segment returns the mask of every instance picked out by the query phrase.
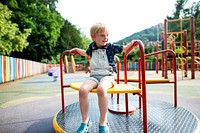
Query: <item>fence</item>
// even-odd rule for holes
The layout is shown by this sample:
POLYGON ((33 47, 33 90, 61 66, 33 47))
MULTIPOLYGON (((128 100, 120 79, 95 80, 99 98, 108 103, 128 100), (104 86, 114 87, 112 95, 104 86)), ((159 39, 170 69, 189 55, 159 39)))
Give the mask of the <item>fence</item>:
POLYGON ((27 77, 47 72, 48 70, 52 65, 53 64, 47 64, 33 61, 29 60, 28 60, 17 58, 5 56, 0 55, 0 83, 2 83, 15 80, 18 79, 27 77))
MULTIPOLYGON (((34 61, 17 58, 5 56, 0 55, 0 83, 2 83, 12 81, 17 79, 24 78, 38 74, 45 73, 50 69, 48 68, 54 67, 52 66, 56 66, 59 64, 48 64, 37 62, 34 61)), ((126 70, 138 70, 138 62, 128 62, 127 65, 128 69, 126 70)), ((155 70, 156 64, 155 62, 146 62, 146 70, 155 70)), ((78 65, 77 63, 76 67, 76 71, 81 71, 86 68, 82 65, 78 65)), ((121 62, 120 67, 121 70, 123 70, 124 66, 123 67, 123 62, 121 62)), ((158 65, 158 69, 161 70, 161 64, 159 61, 158 65)), ((190 67, 190 63, 188 63, 189 69, 190 67)), ((170 65, 168 65, 168 69, 170 69, 170 65)))

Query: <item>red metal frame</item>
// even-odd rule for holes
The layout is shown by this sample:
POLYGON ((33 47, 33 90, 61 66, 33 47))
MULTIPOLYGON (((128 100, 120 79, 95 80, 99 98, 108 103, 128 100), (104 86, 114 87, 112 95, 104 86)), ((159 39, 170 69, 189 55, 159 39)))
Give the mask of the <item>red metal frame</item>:
MULTIPOLYGON (((146 73, 145 75, 146 69, 145 61, 144 50, 144 46, 142 42, 140 41, 134 41, 133 43, 132 41, 132 46, 127 50, 124 56, 124 74, 125 78, 124 83, 127 84, 127 67, 126 63, 127 61, 127 57, 132 50, 135 46, 139 46, 140 52, 140 58, 141 68, 140 66, 141 74, 141 83, 142 93, 138 95, 142 98, 143 110, 142 108, 143 114, 143 125, 144 133, 148 133, 148 125, 147 108, 147 103, 146 86, 146 73)), ((63 52, 60 57, 60 69, 61 73, 60 75, 61 87, 61 91, 62 109, 63 114, 66 111, 65 108, 64 92, 64 88, 67 87, 71 87, 68 85, 64 85, 63 78, 63 60, 65 55, 70 54, 79 54, 75 51, 69 52, 71 51, 67 50, 63 52)), ((126 101, 126 111, 128 111, 128 95, 129 94, 125 93, 126 98, 125 103, 126 101)), ((118 77, 119 79, 119 75, 117 75, 118 77)), ((120 67, 118 66, 117 66, 118 68, 120 67)), ((126 112, 127 114, 129 113, 127 112, 126 112)), ((119 84, 119 81, 118 82, 119 84)))
MULTIPOLYGON (((155 55, 156 65, 156 73, 158 73, 158 68, 159 70, 158 64, 159 66, 158 59, 158 55, 155 55)), ((159 52, 159 42, 157 40, 155 48, 157 53, 158 50, 159 52)))
POLYGON ((195 56, 194 53, 194 48, 195 50, 194 45, 194 36, 195 32, 194 27, 194 18, 193 15, 190 19, 190 34, 191 40, 190 38, 191 42, 191 79, 195 79, 195 62, 194 59, 195 61, 194 56, 195 56))
MULTIPOLYGON (((137 71, 139 71, 139 75, 138 75, 142 82, 141 83, 139 87, 142 89, 142 93, 138 96, 142 98, 142 104, 143 110, 142 108, 143 114, 143 119, 144 133, 147 133, 148 131, 148 124, 147 107, 147 103, 146 86, 146 68, 145 59, 144 46, 142 42, 140 41, 134 41, 132 46, 127 50, 124 56, 124 83, 127 84, 128 82, 127 77, 128 79, 127 74, 127 57, 134 47, 138 45, 140 50, 140 64, 139 68, 141 68, 137 71)), ((126 110, 128 110, 128 95, 126 92, 125 98, 126 106, 126 110)))
MULTIPOLYGON (((115 107, 111 106, 109 109, 110 112, 118 114, 124 114, 129 115, 135 112, 136 110, 136 109, 131 107, 131 110, 129 107, 128 93, 125 93, 125 104, 120 105, 119 102, 119 94, 117 94, 117 106, 115 107), (125 109, 124 111, 124 107, 125 105, 125 109)), ((138 42, 139 43, 137 40, 136 42, 132 43, 132 45, 126 52, 124 56, 124 78, 125 76, 124 84, 125 84, 129 83, 127 81, 127 66, 126 61, 127 63, 127 57, 134 47, 138 46, 138 42)), ((118 68, 117 79, 118 80, 116 80, 119 85, 119 70, 118 68)), ((115 60, 117 61, 117 67, 119 64, 119 60, 115 60)), ((113 93, 111 96, 113 97, 113 93)), ((143 45, 142 43, 141 45, 143 45)), ((141 88, 140 86, 139 88, 141 88)), ((140 95, 139 93, 138 95, 140 95)))
MULTIPOLYGON (((167 41, 168 33, 167 35, 168 31, 168 27, 167 29, 168 25, 167 20, 166 18, 164 21, 164 50, 168 49, 167 48, 167 41)), ((167 69, 168 62, 167 64, 167 59, 168 61, 167 56, 165 52, 163 55, 163 66, 164 78, 168 78, 167 71, 168 67, 167 69)))
MULTIPOLYGON (((173 57, 173 64, 172 62, 173 69, 173 73, 174 77, 173 75, 173 80, 169 82, 162 82, 156 83, 158 82, 147 83, 150 84, 155 84, 166 83, 164 84, 169 83, 173 83, 174 85, 174 107, 177 107, 177 76, 176 61, 176 55, 174 51, 169 49, 164 50, 160 51, 159 51, 148 54, 145 55, 145 58, 149 56, 161 54, 165 53, 164 54, 170 53, 173 57)), ((139 81, 141 81, 140 78, 139 76, 139 81)), ((141 65, 138 66, 141 67, 141 65)), ((141 84, 141 82, 138 83, 141 84)))
POLYGON ((66 87, 70 87, 70 85, 64 85, 63 76, 63 72, 64 74, 63 69, 63 60, 65 55, 74 54, 80 54, 78 52, 74 51, 70 52, 70 50, 66 50, 61 54, 60 59, 60 74, 61 88, 61 96, 62 106, 62 110, 63 114, 65 111, 65 107, 64 92, 64 88, 66 87))
MULTIPOLYGON (((187 30, 184 30, 183 37, 184 45, 186 52, 185 50, 184 56, 188 55, 188 49, 187 36, 187 30)), ((187 77, 188 71, 188 60, 186 57, 186 61, 187 61, 184 66, 184 71, 185 69, 184 73, 184 77, 187 77)))
MULTIPOLYGON (((119 78, 120 74, 119 75, 120 69, 120 61, 118 57, 116 56, 115 56, 117 67, 117 72, 118 70, 117 75, 117 84, 121 83, 120 82, 119 78)), ((117 104, 119 104, 119 94, 117 94, 117 104)), ((113 97, 113 94, 110 95, 113 97)))

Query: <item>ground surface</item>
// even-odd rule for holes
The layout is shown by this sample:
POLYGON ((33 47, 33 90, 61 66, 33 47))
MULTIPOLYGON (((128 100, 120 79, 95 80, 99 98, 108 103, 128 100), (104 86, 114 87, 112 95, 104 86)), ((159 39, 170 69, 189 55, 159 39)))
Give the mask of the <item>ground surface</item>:
MULTIPOLYGON (((55 133, 52 125, 53 118, 56 113, 61 110, 60 82, 60 80, 54 83, 52 78, 47 76, 46 74, 39 75, 2 84, 0 84, 0 133, 33 133, 37 132, 42 133, 55 133)), ((187 110, 191 112, 199 118, 200 118, 200 83, 200 72, 196 72, 195 79, 190 79, 190 72, 186 78, 182 78, 182 72, 177 72, 178 76, 178 106, 182 107, 187 110)), ((173 86, 164 84, 159 84, 155 85, 147 85, 148 99, 153 100, 159 100, 164 101, 169 103, 173 103, 173 86)), ((74 103, 78 102, 78 92, 66 87, 65 92, 65 96, 66 106, 74 103)), ((82 72, 78 72, 73 74, 65 74, 65 83, 80 81, 84 80, 89 76, 82 72)), ((160 73, 156 75, 155 71, 147 71, 147 78, 161 78, 160 73)), ((129 72, 129 76, 136 76, 138 72, 129 72)), ((96 97, 96 94, 91 94, 90 97, 96 97)), ((170 75, 169 73, 169 78, 171 78, 170 75)))

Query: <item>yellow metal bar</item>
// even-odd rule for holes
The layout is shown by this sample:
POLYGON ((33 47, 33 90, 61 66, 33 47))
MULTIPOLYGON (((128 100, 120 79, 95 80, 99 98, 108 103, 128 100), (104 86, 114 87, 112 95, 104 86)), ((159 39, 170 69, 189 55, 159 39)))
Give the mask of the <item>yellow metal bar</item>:
MULTIPOLYGON (((182 26, 183 28, 182 23, 182 18, 180 21, 180 32, 183 33, 182 26)), ((182 34, 180 34, 181 40, 180 38, 181 42, 180 45, 182 48, 182 42, 183 38, 182 40, 182 34)))
POLYGON ((182 21, 180 20, 185 21, 190 20, 190 18, 178 18, 180 19, 166 20, 169 22, 173 22, 182 21))
POLYGON ((183 32, 179 31, 181 32, 169 32, 166 34, 183 34, 183 32))
MULTIPOLYGON (((182 51, 183 48, 184 50, 183 43, 182 44, 183 36, 182 38, 183 34, 180 34, 180 39, 181 37, 180 41, 181 39, 180 46, 181 51, 182 51)), ((184 74, 183 76, 185 70, 184 69, 184 65, 181 65, 182 75, 182 80, 183 78, 184 74)), ((182 25, 183 21, 182 23, 183 19, 180 19, 180 31, 183 32, 182 29, 183 26, 182 25)), ((181 59, 182 57, 183 59, 183 53, 185 52, 181 52, 181 59)), ((182 59, 181 61, 181 63, 183 63, 182 59)))
POLYGON ((183 21, 190 20, 190 18, 182 18, 183 21))
POLYGON ((167 20, 169 22, 173 22, 180 21, 180 17, 179 19, 167 20))
POLYGON ((177 44, 178 43, 182 43, 180 42, 174 42, 177 44))

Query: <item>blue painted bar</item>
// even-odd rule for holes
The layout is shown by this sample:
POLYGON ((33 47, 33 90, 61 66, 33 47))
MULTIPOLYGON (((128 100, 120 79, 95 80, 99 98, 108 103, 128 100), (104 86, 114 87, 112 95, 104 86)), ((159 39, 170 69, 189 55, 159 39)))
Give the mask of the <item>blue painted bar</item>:
POLYGON ((9 72, 9 81, 15 80, 14 79, 13 70, 14 72, 13 67, 14 69, 13 65, 13 61, 12 57, 8 57, 8 64, 9 70, 8 68, 9 72))
POLYGON ((16 74, 17 68, 16 63, 17 59, 13 57, 12 56, 13 64, 13 80, 16 80, 16 76, 17 72, 16 74))

